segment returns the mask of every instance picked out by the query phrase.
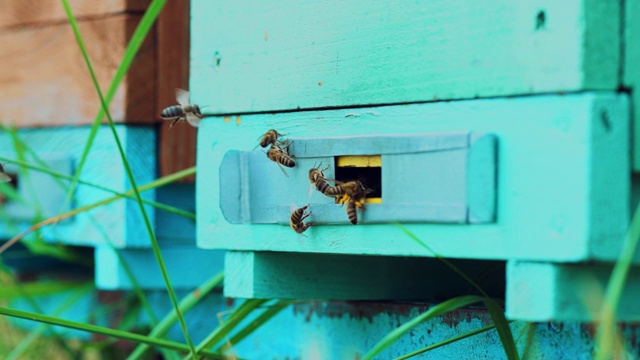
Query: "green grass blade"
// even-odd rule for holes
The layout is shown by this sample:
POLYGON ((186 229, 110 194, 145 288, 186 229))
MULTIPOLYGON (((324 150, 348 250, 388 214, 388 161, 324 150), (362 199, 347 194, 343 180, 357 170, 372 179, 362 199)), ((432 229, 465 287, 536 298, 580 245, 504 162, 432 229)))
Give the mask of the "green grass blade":
POLYGON ((123 164, 129 181, 135 193, 136 197, 151 243, 153 251, 159 266, 172 304, 176 312, 186 340, 193 357, 197 359, 195 348, 189 335, 187 326, 183 316, 179 309, 175 292, 169 278, 159 247, 153 228, 147 215, 131 169, 107 105, 94 71, 76 22, 71 10, 68 0, 62 0, 67 16, 91 77, 95 89, 100 99, 101 105, 106 115, 123 164))
POLYGON ((205 339, 198 345, 197 350, 199 352, 212 347, 219 343, 242 321, 253 311, 270 300, 258 299, 248 299, 241 305, 226 319, 205 339))
MULTIPOLYGON (((182 300, 179 305, 180 309, 185 313, 188 311, 216 287, 222 284, 224 277, 224 273, 220 272, 201 285, 182 300)), ((177 320, 177 316, 175 311, 172 311, 161 320, 148 335, 150 337, 159 337, 164 335, 177 320)), ((145 344, 140 344, 131 354, 127 359, 130 360, 138 360, 144 355, 149 348, 149 346, 145 344)))
POLYGON ((447 259, 436 252, 424 242, 420 239, 414 234, 401 224, 397 223, 395 224, 408 236, 430 252, 432 255, 441 261, 465 280, 483 295, 487 298, 491 297, 474 281, 470 278, 461 270, 447 259))
MULTIPOLYGON (((48 174, 56 178, 68 180, 73 180, 74 177, 54 171, 43 166, 39 166, 16 160, 15 160, 0 156, 0 162, 12 163, 22 167, 48 174)), ((181 209, 164 204, 149 200, 143 198, 143 203, 174 214, 195 220, 195 214, 181 209)), ((78 184, 84 185, 99 189, 113 194, 132 199, 135 199, 135 194, 131 193, 123 193, 97 184, 77 179, 78 184)))
MULTIPOLYGON (((34 341, 51 326, 44 324, 40 324, 37 328, 31 331, 28 336, 23 339, 6 357, 6 360, 11 360, 19 358, 24 355, 34 341)), ((94 284, 90 283, 78 288, 76 286, 77 291, 72 294, 56 309, 54 311, 52 315, 56 317, 59 316, 77 302, 79 301, 90 292, 94 290, 94 284)), ((75 357, 75 354, 70 354, 75 357)))
POLYGON ((500 305, 490 298, 485 298, 484 303, 488 310, 491 316, 497 331, 508 360, 518 360, 519 358, 518 352, 512 332, 503 310, 500 305))
POLYGON ((101 106, 91 128, 89 135, 78 164, 64 203, 61 209, 65 209, 71 200, 77 186, 80 175, 96 136, 98 130, 107 109, 125 75, 128 71, 138 51, 166 2, 166 0, 153 0, 145 12, 134 32, 130 41, 125 50, 122 61, 118 67, 107 92, 104 102, 108 107, 101 106))
POLYGON ((224 353, 230 350, 230 346, 238 344, 248 336, 292 303, 293 301, 281 300, 270 306, 270 307, 231 337, 228 342, 223 345, 218 347, 215 351, 224 353))
POLYGON ((18 297, 31 296, 39 296, 52 294, 77 288, 84 283, 77 282, 48 281, 41 281, 32 283, 22 284, 21 283, 20 288, 11 286, 4 286, 0 287, 0 300, 7 301, 18 297))
POLYGON ((428 346, 414 351, 394 359, 395 360, 404 360, 424 353, 438 348, 460 340, 494 329, 496 325, 490 325, 459 335, 457 335, 437 343, 428 346))
POLYGON ((640 202, 636 208, 629 229, 625 237, 621 253, 615 264, 607 286, 604 299, 599 316, 599 324, 596 334, 595 359, 608 359, 616 356, 614 350, 618 347, 617 342, 616 314, 625 285, 632 262, 635 253, 640 239, 640 202))
MULTIPOLYGON (((119 330, 88 324, 81 323, 44 315, 12 309, 4 307, 0 307, 0 314, 2 315, 25 319, 39 322, 97 334, 138 343, 145 343, 150 345, 177 351, 187 352, 191 351, 188 346, 180 343, 162 339, 157 339, 142 335, 119 330)), ((224 357, 219 354, 209 351, 201 351, 200 354, 208 358, 224 360, 224 357)))
POLYGON ((472 304, 482 302, 484 298, 472 295, 453 298, 434 306, 427 311, 405 323, 399 327, 390 332, 382 339, 366 354, 362 358, 362 360, 371 360, 381 352, 419 324, 427 320, 472 304))

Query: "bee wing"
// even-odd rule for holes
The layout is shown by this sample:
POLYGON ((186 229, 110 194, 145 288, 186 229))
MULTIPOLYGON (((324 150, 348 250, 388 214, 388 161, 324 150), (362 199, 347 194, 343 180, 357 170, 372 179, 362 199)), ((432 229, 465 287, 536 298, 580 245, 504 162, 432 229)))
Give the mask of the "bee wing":
POLYGON ((287 173, 283 167, 280 163, 276 162, 276 163, 278 166, 282 171, 285 175, 285 176, 289 177, 287 173))
POLYGON ((176 94, 176 98, 179 104, 183 106, 189 104, 190 100, 190 95, 189 91, 183 89, 177 88, 176 88, 175 92, 176 94))
POLYGON ((200 117, 196 116, 197 115, 191 113, 187 113, 186 115, 186 119, 188 123, 194 127, 199 127, 200 121, 201 120, 200 117))
POLYGON ((10 181, 12 180, 10 176, 4 173, 0 173, 0 183, 12 182, 10 181))

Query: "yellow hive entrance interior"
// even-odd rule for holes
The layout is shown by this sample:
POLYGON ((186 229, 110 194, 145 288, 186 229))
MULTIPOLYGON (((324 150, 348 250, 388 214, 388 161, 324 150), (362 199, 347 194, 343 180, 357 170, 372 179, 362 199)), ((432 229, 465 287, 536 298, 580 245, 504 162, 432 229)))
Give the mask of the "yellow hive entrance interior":
POLYGON ((365 155, 363 156, 339 156, 335 157, 335 180, 342 182, 357 180, 362 181, 366 188, 373 190, 366 198, 365 203, 382 203, 382 197, 381 174, 382 163, 380 155, 365 155))

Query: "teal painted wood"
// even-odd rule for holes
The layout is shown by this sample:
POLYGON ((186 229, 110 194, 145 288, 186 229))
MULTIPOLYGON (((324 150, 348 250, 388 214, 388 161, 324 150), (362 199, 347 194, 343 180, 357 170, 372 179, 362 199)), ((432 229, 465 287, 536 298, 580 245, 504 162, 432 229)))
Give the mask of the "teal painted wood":
MULTIPOLYGON (((98 207, 89 213, 82 213, 68 220, 42 230, 44 238, 51 241, 59 241, 65 244, 98 246, 109 241, 116 247, 149 247, 150 244, 137 203, 132 200, 120 200, 110 204, 98 207)), ((75 167, 79 161, 89 133, 89 127, 61 127, 57 128, 18 129, 17 133, 19 138, 43 160, 54 158, 70 161, 75 167)), ((99 130, 80 179, 121 192, 129 190, 130 186, 111 131, 108 127, 104 126, 99 130)), ((117 130, 137 183, 141 185, 152 181, 156 174, 156 136, 154 127, 127 126, 117 125, 117 130)), ((73 205, 77 207, 88 205, 112 196, 110 193, 87 186, 80 185, 76 191, 73 205)), ((31 225, 20 217, 13 218, 7 209, 3 209, 9 220, 0 223, 0 238, 9 238, 31 225)), ((33 183, 19 182, 20 186, 24 186, 27 190, 41 188, 58 199, 60 194, 57 185, 37 181, 49 178, 30 172, 33 183)), ((11 138, 7 133, 0 133, 0 156, 10 159, 17 158, 11 138)), ((152 200, 155 198, 154 190, 143 192, 142 197, 152 200)), ((146 210, 152 222, 155 217, 155 210, 147 205, 146 210)), ((63 204, 50 202, 50 207, 57 207, 56 211, 60 211, 63 204)), ((36 161, 27 155, 27 162, 37 165, 36 161)))
MULTIPOLYGON (((309 170, 317 166, 335 168, 333 156, 354 155, 381 155, 381 183, 372 186, 371 179, 362 179, 366 187, 379 189, 383 195, 383 203, 366 205, 366 211, 360 212, 358 223, 418 222, 447 223, 489 223, 495 220, 495 180, 497 139, 494 135, 471 133, 426 133, 422 134, 400 134, 385 136, 362 136, 290 138, 289 154, 295 158, 296 167, 309 170), (324 159, 321 166, 319 158, 324 159)), ((220 195, 221 209, 226 220, 234 224, 289 224, 291 214, 290 203, 302 204, 309 201, 309 191, 308 173, 296 171, 296 177, 270 171, 274 166, 273 161, 266 157, 263 150, 239 152, 231 150, 225 154, 220 166, 220 195), (279 196, 284 193, 299 194, 296 198, 279 196)), ((348 224, 349 220, 345 213, 344 205, 335 204, 334 198, 326 197, 314 201, 307 210, 314 213, 313 224, 348 224)))
POLYGON ((192 0, 191 75, 190 87, 195 103, 209 106, 208 111, 216 114, 396 103, 508 95, 604 89, 613 90, 619 85, 621 8, 619 1, 575 0, 561 2, 532 0, 518 2, 495 0, 487 2, 466 1, 453 4, 447 1, 411 2, 395 7, 384 1, 321 2, 265 1, 248 1, 240 2, 192 0))
MULTIPOLYGON (((224 256, 224 251, 198 249, 192 244, 161 244, 160 248, 169 277, 174 288, 181 289, 192 289, 203 283, 214 274, 223 270, 224 256)), ((95 279, 97 288, 105 290, 132 290, 134 287, 119 258, 113 249, 99 246, 95 251, 95 279)), ((166 285, 152 249, 122 249, 118 250, 121 256, 129 267, 139 285, 143 289, 165 289, 166 285)))
MULTIPOLYGON (((225 258, 225 296, 234 298, 287 299, 333 299, 356 300, 420 300, 434 302, 469 294, 470 285, 438 259, 427 259, 415 257, 388 257, 335 255, 331 254, 227 251, 225 258), (426 274, 439 274, 437 278, 426 274), (425 276, 415 276, 415 274, 425 274, 425 276)), ((504 263, 491 261, 453 261, 453 263, 471 278, 483 277, 479 284, 487 292, 495 296, 501 296, 504 292, 504 263)))
MULTIPOLYGON (((608 283, 612 269, 612 265, 538 263, 517 261, 509 261, 507 267, 507 286, 506 309, 508 317, 512 319, 541 322, 548 321, 593 321, 597 319, 604 297, 604 292, 608 283)), ((640 304, 637 300, 640 293, 640 269, 634 268, 629 274, 621 300, 617 315, 618 321, 631 322, 637 322, 640 318, 640 304)))
MULTIPOLYGON (((198 135, 197 236, 198 247, 240 250, 312 252, 343 254, 433 256, 394 225, 356 225, 312 226, 303 236, 295 233, 286 225, 232 225, 225 220, 220 207, 220 184, 219 167, 224 156, 230 150, 252 150, 257 144, 258 139, 267 129, 274 128, 292 137, 470 131, 494 133, 499 140, 498 161, 497 215, 495 224, 461 225, 413 224, 407 227, 442 256, 457 258, 502 259, 514 258, 542 260, 575 261, 594 259, 612 261, 618 256, 629 216, 628 102, 626 96, 606 93, 589 93, 573 95, 512 98, 370 108, 244 116, 240 124, 226 122, 220 117, 204 119, 198 135)), ((288 191, 270 194, 301 205, 308 202, 308 192, 294 194, 288 191)), ((309 170, 295 167, 287 170, 291 179, 304 178, 309 170)), ((272 164, 269 170, 287 180, 276 165, 272 164)), ((311 203, 324 199, 322 195, 312 193, 311 203)))
MULTIPOLYGON (((382 302, 309 301, 297 303, 286 308, 241 343, 232 345, 233 355, 245 359, 310 359, 327 360, 360 358, 390 331, 429 309, 430 304, 400 303, 382 302)), ((594 328, 590 325, 577 322, 556 322, 531 324, 528 328, 525 322, 515 322, 511 326, 522 359, 592 359, 594 328)), ((491 324, 491 319, 486 310, 476 308, 462 309, 420 324, 379 355, 376 359, 392 359, 424 347, 491 324)), ((504 359, 505 355, 495 330, 491 330, 417 356, 416 359, 504 359)), ((203 339, 218 323, 215 315, 226 308, 219 295, 203 298, 201 305, 186 314, 190 335, 195 339, 203 339)), ((621 324, 621 330, 627 350, 630 354, 639 353, 640 349, 636 340, 640 335, 640 327, 632 324, 621 324)), ((161 303, 167 311, 172 309, 165 292, 157 292, 149 295, 154 308, 161 303)), ((176 326, 169 335, 170 340, 180 341, 185 338, 176 326)), ((241 301, 236 301, 231 308, 236 307, 241 301)), ((240 328, 251 321, 251 317, 240 328)), ((254 316, 263 311, 259 309, 254 316)))
POLYGON ((633 119, 633 167, 635 171, 640 171, 640 139, 640 109, 640 13, 640 2, 636 1, 624 1, 624 33, 623 52, 624 56, 623 61, 623 82, 625 86, 631 89, 631 97, 633 110, 631 112, 633 119))

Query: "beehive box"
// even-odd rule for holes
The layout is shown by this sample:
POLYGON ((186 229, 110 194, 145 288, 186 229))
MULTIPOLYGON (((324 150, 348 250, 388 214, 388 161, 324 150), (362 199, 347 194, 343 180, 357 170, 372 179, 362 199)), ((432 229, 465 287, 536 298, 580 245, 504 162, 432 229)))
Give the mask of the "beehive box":
MULTIPOLYGON (((226 294, 230 296, 266 298, 273 296, 338 298, 347 286, 328 291, 326 284, 343 280, 357 290, 363 267, 373 271, 378 264, 361 265, 360 255, 434 257, 393 223, 400 222, 438 254, 449 258, 510 261, 507 287, 527 281, 526 276, 514 271, 516 264, 538 263, 551 267, 597 261, 611 264, 619 254, 629 219, 631 152, 629 125, 637 100, 634 61, 638 50, 628 42, 639 34, 632 20, 639 12, 636 5, 584 0, 557 3, 547 1, 468 3, 423 2, 394 6, 384 2, 324 3, 253 2, 241 5, 193 0, 191 89, 196 103, 211 104, 214 117, 204 120, 198 135, 198 246, 227 249, 226 294), (343 180, 345 158, 354 159, 350 166, 369 162, 367 179, 380 199, 366 205, 355 226, 350 225, 343 207, 309 187, 308 171, 315 166, 329 166, 324 176, 343 180), (260 136, 272 127, 287 136, 296 166, 283 173, 257 146, 260 136), (302 236, 289 229, 290 206, 309 205, 311 227, 302 236), (337 255, 340 260, 324 261, 318 253, 337 255), (246 24, 242 31, 233 30, 236 23, 246 24), (337 263, 339 270, 321 271, 337 263)), ((549 311, 529 318, 517 310, 526 304, 514 300, 509 314, 531 320, 569 320, 549 311)), ((392 298, 401 294, 383 295, 373 289, 354 292, 354 298, 392 298)), ((554 291, 542 291, 539 296, 554 302, 554 291)), ((584 312, 574 312, 574 320, 588 319, 584 312)), ((548 289, 553 288, 554 276, 547 276, 548 289)))

